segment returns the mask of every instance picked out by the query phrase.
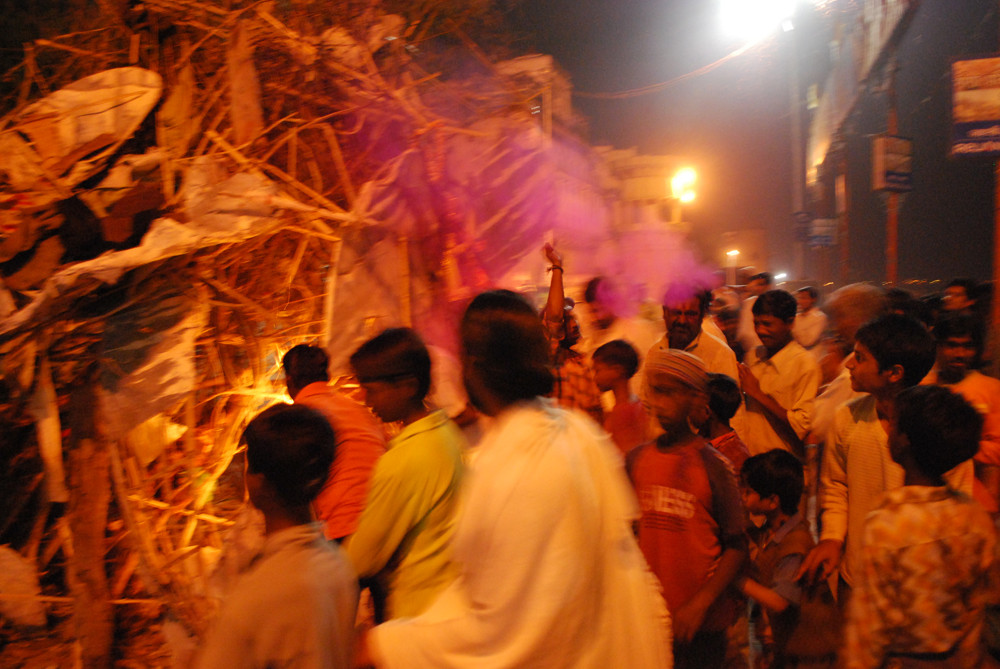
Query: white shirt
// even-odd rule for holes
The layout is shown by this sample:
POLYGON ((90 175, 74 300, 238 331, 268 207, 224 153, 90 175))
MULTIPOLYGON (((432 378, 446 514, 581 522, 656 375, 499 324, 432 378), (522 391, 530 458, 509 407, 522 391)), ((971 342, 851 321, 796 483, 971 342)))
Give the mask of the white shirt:
MULTIPOLYGON (((778 402, 786 411, 786 417, 797 437, 802 440, 811 429, 814 400, 821 380, 821 372, 813 356, 793 340, 769 358, 765 348, 761 346, 747 352, 747 363, 760 385, 762 391, 778 402)), ((761 404, 748 397, 746 402, 745 425, 745 436, 740 434, 752 456, 777 448, 792 452, 796 451, 774 428, 768 418, 768 412, 761 404)))
POLYGON ((510 407, 497 418, 477 450, 468 479, 464 511, 454 539, 454 556, 460 567, 459 579, 422 616, 392 621, 372 629, 370 643, 376 666, 402 669, 495 668, 584 669, 614 667, 647 668, 672 667, 669 618, 656 581, 646 564, 631 531, 631 521, 638 516, 638 505, 624 472, 623 460, 611 442, 590 419, 541 399, 510 407))
POLYGON ((827 326, 828 320, 827 316, 820 310, 815 307, 805 312, 798 312, 794 321, 793 326, 792 333, 795 340, 806 349, 811 349, 818 344, 827 326))
MULTIPOLYGON (((824 453, 818 500, 822 528, 820 540, 833 539, 844 542, 844 554, 840 568, 841 575, 847 583, 853 585, 862 565, 862 540, 866 516, 880 505, 884 492, 903 486, 904 470, 892 460, 888 445, 888 437, 877 415, 875 398, 870 395, 863 395, 839 407, 824 453)), ((959 465, 944 476, 950 486, 971 496, 973 472, 971 460, 959 465)))

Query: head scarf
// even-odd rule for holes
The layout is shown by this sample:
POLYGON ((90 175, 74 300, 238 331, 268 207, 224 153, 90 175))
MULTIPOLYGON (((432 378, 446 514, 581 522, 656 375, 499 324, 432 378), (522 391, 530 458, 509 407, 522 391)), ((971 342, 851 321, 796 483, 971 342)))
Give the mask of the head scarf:
POLYGON ((653 371, 665 372, 696 391, 706 391, 709 377, 705 366, 701 359, 694 355, 677 349, 662 348, 650 352, 647 357, 646 364, 647 374, 653 371))

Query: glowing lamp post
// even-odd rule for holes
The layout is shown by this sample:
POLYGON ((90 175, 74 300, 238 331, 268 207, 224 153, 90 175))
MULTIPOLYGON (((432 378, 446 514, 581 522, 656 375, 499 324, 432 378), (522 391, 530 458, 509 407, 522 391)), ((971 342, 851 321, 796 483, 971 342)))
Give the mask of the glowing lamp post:
POLYGON ((727 281, 728 285, 736 285, 736 270, 738 263, 740 252, 741 251, 733 249, 726 252, 727 260, 727 281))
POLYGON ((723 30, 728 34, 754 44, 768 37, 778 25, 786 32, 793 29, 792 20, 797 4, 797 0, 722 0, 720 7, 723 30))
POLYGON ((670 189, 673 205, 671 214, 671 223, 678 224, 682 223, 682 205, 692 202, 696 199, 696 193, 693 188, 697 178, 697 172, 693 168, 687 167, 678 170, 670 180, 670 189))
MULTIPOLYGON (((781 32, 790 33, 794 28, 793 19, 800 1, 805 5, 805 0, 721 0, 721 21, 723 30, 729 35, 753 45, 774 34, 780 26, 781 32)), ((798 65, 799 56, 795 39, 789 39, 789 96, 791 116, 792 190, 792 214, 804 213, 805 205, 804 182, 805 174, 805 160, 803 144, 803 127, 798 65)), ((804 245, 800 240, 794 244, 795 262, 795 274, 800 279, 804 273, 804 245)))

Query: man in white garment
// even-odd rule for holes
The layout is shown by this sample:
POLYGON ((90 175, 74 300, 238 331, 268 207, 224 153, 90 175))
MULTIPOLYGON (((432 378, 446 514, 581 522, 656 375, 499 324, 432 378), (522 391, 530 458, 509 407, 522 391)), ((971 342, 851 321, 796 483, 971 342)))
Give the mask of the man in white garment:
POLYGON ((594 422, 540 397, 552 388, 548 346, 540 319, 528 301, 511 291, 492 291, 479 295, 470 305, 462 321, 463 373, 471 401, 493 421, 479 446, 467 480, 465 505, 454 540, 454 557, 461 570, 457 581, 422 615, 376 626, 363 639, 360 666, 415 669, 544 667, 550 669, 658 668, 671 666, 669 617, 654 577, 646 565, 630 528, 639 507, 625 476, 621 456, 594 422))

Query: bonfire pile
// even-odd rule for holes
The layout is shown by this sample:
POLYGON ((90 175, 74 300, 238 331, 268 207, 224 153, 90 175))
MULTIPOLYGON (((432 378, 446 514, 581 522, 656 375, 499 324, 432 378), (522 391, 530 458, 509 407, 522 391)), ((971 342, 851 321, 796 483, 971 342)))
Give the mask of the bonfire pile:
POLYGON ((103 3, 102 27, 30 44, 22 65, 6 75, 0 132, 0 474, 0 572, 20 575, 0 584, 0 614, 13 625, 44 625, 52 602, 71 602, 84 665, 108 664, 117 610, 145 605, 175 621, 183 632, 197 638, 212 613, 213 595, 228 569, 226 551, 241 542, 242 488, 232 463, 242 428, 255 411, 280 397, 279 356, 297 342, 325 343, 338 368, 357 341, 386 325, 448 322, 470 291, 495 281, 525 253, 536 249, 550 218, 553 169, 548 125, 532 113, 546 94, 546 71, 520 77, 501 74, 467 36, 457 9, 441 2, 405 3, 401 14, 372 2, 196 2, 189 0, 145 0, 140 3, 103 3))

